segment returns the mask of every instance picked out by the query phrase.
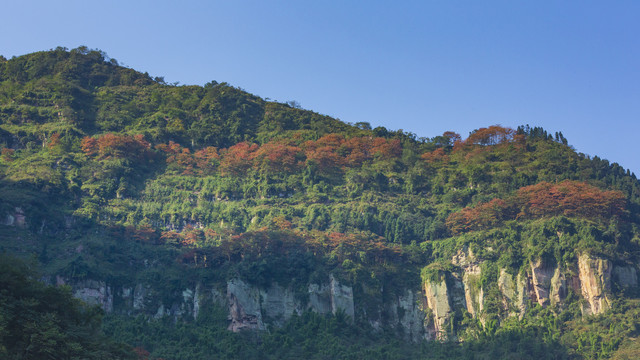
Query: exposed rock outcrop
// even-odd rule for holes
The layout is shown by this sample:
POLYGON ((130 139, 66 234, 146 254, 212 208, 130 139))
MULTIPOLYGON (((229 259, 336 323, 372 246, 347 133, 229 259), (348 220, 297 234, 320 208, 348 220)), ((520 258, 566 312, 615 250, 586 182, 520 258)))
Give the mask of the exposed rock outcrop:
POLYGON ((609 260, 598 258, 593 258, 585 254, 581 254, 578 258, 579 277, 581 286, 582 295, 586 301, 582 309, 583 315, 599 314, 604 312, 610 308, 610 300, 608 296, 611 290, 611 279, 612 267, 609 260))
POLYGON ((1 224, 8 226, 13 226, 22 228, 26 227, 26 217, 24 212, 21 207, 15 207, 12 213, 6 214, 5 218, 1 224))
POLYGON ((295 293, 290 289, 282 287, 277 284, 272 284, 266 289, 260 289, 237 279, 229 281, 227 285, 227 301, 229 309, 229 316, 230 322, 229 329, 236 332, 247 329, 260 330, 266 329, 266 322, 277 326, 281 325, 294 314, 300 314, 306 309, 322 314, 342 312, 353 319, 355 313, 354 308, 353 291, 351 287, 339 283, 334 277, 330 277, 330 284, 310 284, 308 292, 309 300, 307 304, 303 304, 300 300, 296 299, 295 293))
POLYGON ((551 291, 551 280, 555 272, 553 267, 543 261, 541 259, 530 263, 531 273, 531 279, 533 286, 533 292, 535 296, 535 301, 542 306, 545 307, 550 304, 549 295, 551 291))
POLYGON ((515 276, 508 273, 506 269, 501 269, 498 279, 498 288, 503 297, 502 299, 503 307, 506 312, 510 316, 517 316, 522 317, 526 311, 530 293, 528 285, 528 278, 519 273, 515 276))
POLYGON ((551 279, 550 290, 550 304, 553 306, 562 306, 568 294, 567 281, 564 273, 559 266, 555 268, 554 273, 551 279))
MULTIPOLYGON (((501 269, 497 281, 498 290, 502 297, 501 302, 507 316, 523 316, 531 300, 543 307, 551 306, 555 308, 564 306, 570 287, 584 297, 583 315, 599 314, 610 308, 611 277, 613 267, 609 261, 584 254, 578 258, 578 264, 563 264, 568 268, 558 265, 553 265, 540 259, 529 263, 529 271, 513 276, 505 269, 501 269)), ((482 271, 480 262, 476 260, 470 251, 464 252, 460 251, 452 259, 455 271, 444 271, 437 280, 425 280, 424 287, 427 307, 430 311, 433 330, 436 338, 442 339, 453 333, 452 317, 456 311, 465 310, 473 317, 478 318, 482 321, 485 300, 485 292, 481 285, 482 271)), ((621 287, 635 287, 638 283, 636 271, 632 266, 616 267, 614 271, 617 281, 621 287)))
POLYGON ((354 308, 353 289, 349 286, 343 285, 338 282, 332 275, 330 278, 330 288, 331 310, 333 314, 337 313, 338 311, 342 311, 351 318, 355 317, 354 316, 354 308))
POLYGON ((482 276, 481 264, 475 257, 470 249, 466 251, 459 251, 452 259, 452 264, 458 266, 461 270, 462 284, 461 284, 464 291, 464 298, 466 310, 474 317, 480 314, 484 307, 484 292, 481 286, 481 274, 482 276))
POLYGON ((228 329, 235 332, 243 330, 265 330, 266 327, 262 319, 260 292, 258 288, 249 285, 240 280, 232 280, 227 283, 227 296, 229 307, 229 318, 230 322, 228 329))
POLYGON ((396 306, 392 307, 392 311, 395 310, 395 318, 393 318, 392 325, 397 324, 404 332, 405 336, 407 339, 415 342, 429 337, 429 335, 425 332, 426 328, 425 320, 424 305, 422 302, 422 298, 411 290, 407 290, 403 295, 398 296, 396 306))
MULTIPOLYGON (((71 283, 74 295, 88 303, 98 305, 108 312, 114 311, 130 314, 144 314, 156 318, 167 316, 197 318, 204 303, 213 303, 228 309, 229 329, 234 331, 267 329, 268 325, 281 326, 295 314, 301 314, 307 310, 322 314, 343 313, 349 317, 362 316, 378 329, 395 328, 408 339, 415 341, 422 339, 445 339, 455 335, 454 313, 467 311, 470 315, 483 321, 487 293, 482 285, 482 263, 476 259, 471 251, 459 251, 452 259, 453 271, 443 271, 433 279, 425 279, 421 292, 407 289, 397 293, 385 293, 380 289, 370 289, 360 296, 378 296, 377 305, 362 307, 355 301, 353 288, 330 276, 327 283, 309 283, 305 293, 273 283, 264 289, 235 278, 222 284, 198 284, 170 295, 161 293, 148 284, 141 283, 113 288, 103 281, 85 280, 71 283)), ((530 301, 543 306, 562 307, 570 288, 584 297, 583 315, 600 314, 610 307, 611 280, 612 274, 619 287, 638 287, 637 269, 631 265, 613 267, 610 261, 583 254, 579 256, 577 264, 549 265, 540 260, 529 263, 528 270, 515 275, 502 268, 497 277, 498 300, 503 304, 503 316, 523 316, 530 301)), ((69 282, 58 275, 54 280, 59 286, 69 282)))
POLYGON ((277 326, 281 326, 288 319, 294 314, 299 314, 303 312, 303 308, 300 301, 296 300, 294 292, 289 289, 280 286, 276 284, 272 284, 268 289, 260 291, 262 303, 261 302, 261 307, 264 317, 271 323, 277 326))
POLYGON ((452 332, 451 316, 456 309, 463 308, 474 317, 479 316, 484 308, 484 291, 481 285, 481 278, 482 274, 481 263, 477 261, 471 250, 467 249, 466 251, 459 251, 452 259, 452 264, 458 268, 459 272, 444 272, 437 281, 425 281, 424 288, 426 304, 432 315, 433 329, 436 339, 446 339, 452 332))
POLYGON ((111 312, 113 309, 113 293, 111 287, 107 286, 103 281, 86 280, 75 284, 75 288, 73 293, 75 297, 91 305, 98 305, 103 308, 107 312, 111 312))
POLYGON ((425 298, 427 307, 433 316, 432 321, 433 331, 435 339, 447 339, 453 332, 452 316, 455 309, 466 309, 467 301, 464 284, 460 274, 456 273, 445 273, 440 276, 439 281, 427 281, 424 285, 425 298))

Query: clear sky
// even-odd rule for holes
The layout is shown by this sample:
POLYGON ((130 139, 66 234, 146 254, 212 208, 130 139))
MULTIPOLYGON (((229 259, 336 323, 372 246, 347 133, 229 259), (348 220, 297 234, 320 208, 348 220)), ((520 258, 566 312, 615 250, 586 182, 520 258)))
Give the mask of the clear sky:
POLYGON ((451 129, 466 137, 471 130, 494 124, 513 127, 524 124, 543 127, 551 132, 561 131, 577 151, 606 158, 640 175, 638 148, 640 128, 640 1, 479 1, 475 0, 407 1, 271 1, 267 0, 197 1, 64 1, 25 0, 5 2, 0 27, 0 54, 9 57, 62 46, 72 48, 82 45, 102 50, 125 65, 172 82, 201 85, 212 80, 230 83, 264 98, 281 101, 297 100, 302 107, 349 122, 365 121, 431 138, 451 129))

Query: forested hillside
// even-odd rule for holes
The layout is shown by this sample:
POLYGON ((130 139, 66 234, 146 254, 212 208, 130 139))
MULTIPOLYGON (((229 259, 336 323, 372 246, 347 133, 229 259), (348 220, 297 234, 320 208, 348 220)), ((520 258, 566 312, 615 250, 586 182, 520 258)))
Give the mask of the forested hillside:
MULTIPOLYGON (((71 285, 73 295, 105 310, 104 332, 137 349, 139 358, 191 359, 224 358, 520 358, 631 359, 640 355, 637 340, 640 323, 638 271, 640 243, 640 181, 618 164, 576 152, 561 133, 525 125, 514 129, 488 124, 465 137, 452 131, 428 138, 362 123, 350 124, 290 104, 267 101, 227 84, 213 81, 203 86, 178 86, 122 66, 101 51, 60 48, 0 61, 0 251, 39 262, 43 282, 71 285)), ((15 351, 8 315, 17 298, 3 296, 0 315, 0 351, 15 351)))

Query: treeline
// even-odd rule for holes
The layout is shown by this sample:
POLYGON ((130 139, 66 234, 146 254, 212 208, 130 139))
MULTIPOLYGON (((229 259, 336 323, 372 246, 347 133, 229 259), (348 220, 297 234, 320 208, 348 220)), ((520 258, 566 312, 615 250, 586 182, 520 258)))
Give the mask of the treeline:
POLYGON ((11 128, 10 132, 20 136, 16 139, 9 138, 9 148, 27 148, 45 145, 51 135, 56 132, 72 137, 113 131, 144 134, 146 138, 154 142, 167 142, 171 140, 197 147, 211 146, 228 147, 242 141, 265 142, 289 130, 307 131, 312 136, 336 132, 371 132, 349 126, 337 120, 282 103, 268 102, 225 83, 210 82, 203 87, 167 85, 164 81, 122 66, 101 51, 81 47, 70 51, 64 48, 30 54, 0 62, 0 113, 4 125, 11 128))

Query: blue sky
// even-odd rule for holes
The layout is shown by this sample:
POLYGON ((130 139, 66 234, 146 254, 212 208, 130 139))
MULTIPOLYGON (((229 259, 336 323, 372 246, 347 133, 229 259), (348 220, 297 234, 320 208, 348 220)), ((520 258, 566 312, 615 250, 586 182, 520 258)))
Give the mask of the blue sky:
POLYGON ((640 1, 395 1, 190 1, 23 1, 4 4, 0 33, 0 54, 8 57, 61 46, 72 48, 82 45, 102 50, 125 65, 172 82, 201 85, 212 80, 230 83, 264 98, 281 101, 297 100, 303 107, 350 122, 363 121, 431 138, 451 129, 465 136, 473 129, 494 124, 513 127, 524 124, 562 132, 577 151, 606 158, 640 175, 640 157, 636 155, 640 122, 640 1))

